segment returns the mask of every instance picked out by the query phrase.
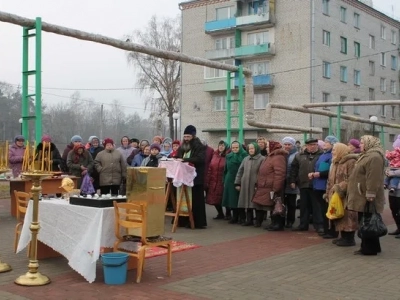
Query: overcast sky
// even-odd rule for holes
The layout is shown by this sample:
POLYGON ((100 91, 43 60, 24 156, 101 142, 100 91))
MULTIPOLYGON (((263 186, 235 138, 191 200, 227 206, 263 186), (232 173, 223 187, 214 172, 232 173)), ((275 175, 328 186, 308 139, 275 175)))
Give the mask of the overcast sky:
MULTIPOLYGON (((133 67, 127 65, 126 57, 124 51, 94 43, 86 42, 43 32, 42 69, 43 98, 45 103, 49 103, 68 100, 73 91, 60 90, 56 88, 83 89, 98 89, 135 88, 135 71, 133 67)), ((40 17, 46 22, 122 39, 126 35, 137 29, 141 29, 145 27, 153 14, 162 17, 174 17, 180 14, 178 4, 183 0, 118 0, 114 1, 104 0, 1 0, 0 10, 30 18, 40 17)), ((22 28, 18 26, 0 22, 0 80, 16 85, 21 84, 22 56, 22 28)), ((121 101, 127 114, 136 111, 142 114, 144 110, 144 104, 137 90, 105 91, 87 91, 81 90, 81 96, 89 98, 94 98, 97 103, 111 103, 114 98, 121 101)), ((400 17, 400 0, 374 0, 374 6, 391 16, 394 5, 396 17, 400 17)), ((29 85, 35 85, 33 80, 29 85)))

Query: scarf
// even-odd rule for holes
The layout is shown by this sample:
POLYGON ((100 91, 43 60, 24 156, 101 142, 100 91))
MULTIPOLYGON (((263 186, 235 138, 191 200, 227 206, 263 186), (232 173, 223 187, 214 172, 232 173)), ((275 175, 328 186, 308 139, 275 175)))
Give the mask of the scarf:
POLYGON ((239 163, 240 164, 247 155, 248 157, 248 153, 244 150, 242 146, 238 141, 235 141, 231 143, 231 148, 233 144, 236 143, 239 145, 239 152, 235 153, 234 152, 230 152, 227 156, 227 160, 228 159, 233 162, 239 163))
POLYGON ((362 141, 364 145, 364 149, 361 153, 359 158, 357 161, 357 163, 363 159, 367 153, 376 152, 380 154, 382 157, 384 161, 385 159, 385 154, 380 142, 380 139, 376 137, 369 135, 363 135, 360 140, 362 141))
POLYGON ((256 142, 254 142, 250 143, 247 147, 247 151, 249 154, 249 146, 252 145, 254 146, 255 150, 255 151, 254 155, 252 155, 248 154, 252 157, 253 157, 260 153, 260 148, 256 142))
POLYGON ((345 156, 350 153, 348 146, 342 143, 335 143, 334 147, 333 145, 332 158, 332 163, 339 163, 341 159, 345 156))

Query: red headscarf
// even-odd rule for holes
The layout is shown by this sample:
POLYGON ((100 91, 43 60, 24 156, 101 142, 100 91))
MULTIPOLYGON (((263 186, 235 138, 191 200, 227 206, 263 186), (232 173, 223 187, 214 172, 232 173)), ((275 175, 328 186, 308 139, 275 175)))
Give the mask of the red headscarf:
POLYGON ((275 150, 280 149, 282 148, 282 144, 279 142, 271 140, 268 141, 269 153, 270 153, 275 150))
POLYGON ((83 156, 84 156, 85 152, 84 149, 85 151, 85 147, 84 145, 80 143, 80 144, 75 145, 73 149, 74 153, 74 158, 73 160, 75 164, 78 164, 79 162, 80 157, 83 156), (81 154, 78 153, 79 148, 80 149, 83 149, 83 153, 81 154))

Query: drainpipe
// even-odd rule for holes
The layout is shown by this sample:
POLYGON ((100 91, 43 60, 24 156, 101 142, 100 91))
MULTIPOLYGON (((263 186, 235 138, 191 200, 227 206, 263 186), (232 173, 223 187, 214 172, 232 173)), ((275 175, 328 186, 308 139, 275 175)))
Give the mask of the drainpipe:
MULTIPOLYGON (((315 0, 311 0, 311 16, 310 20, 311 24, 310 29, 310 99, 312 104, 315 100, 315 90, 314 92, 315 84, 315 73, 314 69, 315 61, 315 0)), ((310 114, 310 127, 312 127, 314 122, 314 118, 312 114, 310 114)))

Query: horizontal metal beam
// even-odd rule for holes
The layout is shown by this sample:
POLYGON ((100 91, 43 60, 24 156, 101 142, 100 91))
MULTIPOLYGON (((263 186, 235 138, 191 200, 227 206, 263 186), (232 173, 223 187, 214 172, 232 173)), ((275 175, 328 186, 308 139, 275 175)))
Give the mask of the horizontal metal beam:
POLYGON ((341 102, 323 102, 304 104, 303 107, 306 108, 324 107, 341 106, 369 106, 390 105, 400 105, 400 100, 375 100, 373 101, 355 101, 347 102, 349 101, 341 102))

